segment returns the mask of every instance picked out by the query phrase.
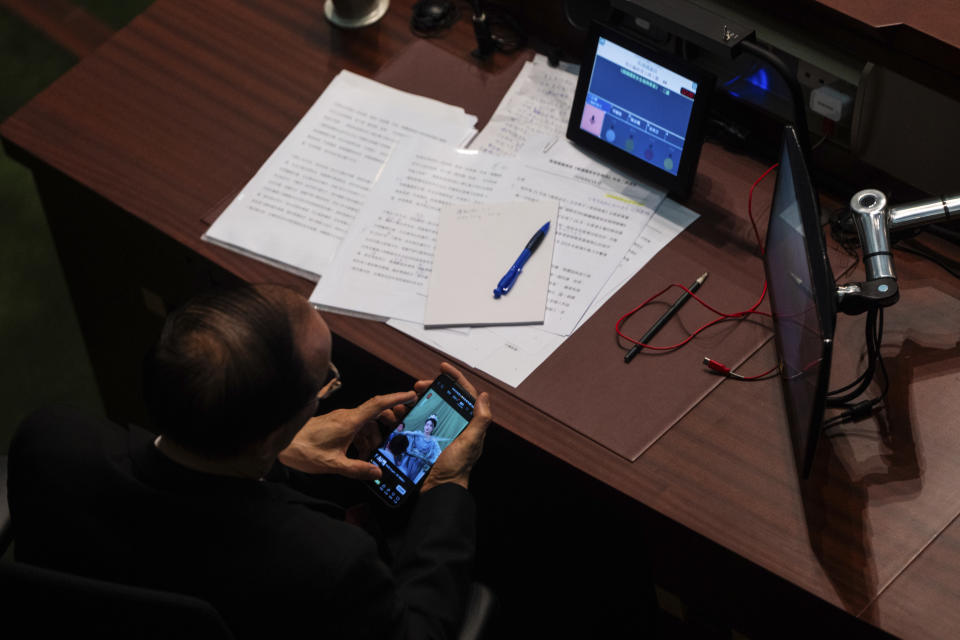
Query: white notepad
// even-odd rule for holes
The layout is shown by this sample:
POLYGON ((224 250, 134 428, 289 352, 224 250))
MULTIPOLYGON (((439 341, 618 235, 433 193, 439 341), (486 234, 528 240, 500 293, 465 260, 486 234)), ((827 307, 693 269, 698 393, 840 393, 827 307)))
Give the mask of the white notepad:
POLYGON ((440 213, 437 240, 423 326, 430 328, 468 326, 540 324, 544 322, 555 238, 557 233, 558 203, 554 201, 449 206, 440 213), (539 229, 549 220, 550 228, 540 245, 526 263, 511 290, 498 299, 494 298, 493 291, 539 229))

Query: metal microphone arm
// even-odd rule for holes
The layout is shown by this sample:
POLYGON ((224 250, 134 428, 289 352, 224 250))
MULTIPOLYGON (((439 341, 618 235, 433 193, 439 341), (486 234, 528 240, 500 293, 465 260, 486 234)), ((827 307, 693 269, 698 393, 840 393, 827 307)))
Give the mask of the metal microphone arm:
POLYGON ((891 230, 929 224, 943 220, 949 220, 952 216, 960 214, 960 193, 951 196, 931 198, 903 205, 892 207, 888 215, 888 228, 891 230))
POLYGON ((944 197, 935 197, 893 207, 889 206, 885 193, 875 189, 867 189, 858 192, 851 198, 850 206, 862 248, 866 274, 865 282, 848 284, 837 287, 837 298, 840 311, 850 314, 858 314, 870 309, 892 305, 898 300, 899 295, 889 237, 891 231, 936 223, 960 214, 960 194, 944 197))

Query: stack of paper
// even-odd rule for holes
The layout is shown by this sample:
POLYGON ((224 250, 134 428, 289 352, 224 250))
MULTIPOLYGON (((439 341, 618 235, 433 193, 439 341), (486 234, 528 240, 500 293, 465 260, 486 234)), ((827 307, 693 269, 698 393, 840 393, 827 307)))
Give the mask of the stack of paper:
POLYGON ((317 281, 366 205, 368 193, 394 149, 402 143, 420 139, 436 141, 453 147, 466 143, 475 133, 476 118, 460 108, 394 89, 347 71, 342 70, 266 162, 202 238, 317 281))
MULTIPOLYGON (((459 149, 475 132, 475 118, 455 107, 399 91, 345 71, 340 73, 203 238, 318 281, 310 300, 320 308, 390 321, 391 325, 515 387, 651 257, 697 216, 688 210, 670 205, 654 215, 665 194, 615 172, 568 144, 563 137, 577 75, 547 66, 540 57, 524 69, 476 143, 485 151, 459 149), (528 230, 519 221, 530 207, 550 208, 553 256, 543 252, 549 271, 545 296, 536 300, 539 325, 425 330, 424 324, 499 323, 505 319, 485 315, 484 304, 453 303, 463 316, 425 315, 442 210, 499 212, 510 252, 518 253, 541 220, 528 230)), ((466 274, 475 260, 453 244, 449 255, 440 250, 441 276, 466 274)), ((500 275, 476 275, 491 293, 500 275)), ((511 264, 495 258, 495 271, 505 271, 511 264)))
MULTIPOLYGON (((488 124, 470 146, 486 152, 510 157, 521 166, 536 166, 541 173, 550 175, 557 181, 550 183, 533 178, 532 183, 540 188, 525 188, 527 197, 547 196, 553 184, 566 184, 558 193, 573 195, 579 187, 575 183, 591 185, 606 198, 632 203, 635 210, 631 215, 650 220, 625 251, 618 245, 609 249, 618 262, 611 272, 594 266, 580 273, 593 281, 576 291, 580 302, 589 297, 585 305, 566 309, 568 318, 576 316, 574 322, 557 332, 558 324, 549 322, 542 326, 472 328, 469 332, 441 329, 425 329, 423 322, 395 318, 388 320, 391 326, 513 386, 517 386, 556 350, 570 334, 583 323, 658 252, 698 217, 696 213, 664 197, 664 193, 607 167, 601 162, 577 149, 564 138, 577 80, 576 69, 550 68, 540 55, 521 71, 488 124)), ((552 295, 555 312, 561 308, 570 280, 564 280, 560 295, 552 295)), ((589 210, 584 219, 590 225, 589 210)))
POLYGON ((309 300, 324 309, 376 318, 403 320, 423 324, 441 209, 450 206, 482 203, 555 202, 559 207, 554 251, 543 330, 558 335, 569 335, 654 214, 651 208, 598 188, 555 176, 529 162, 466 151, 424 142, 399 147, 371 192, 367 206, 309 300))

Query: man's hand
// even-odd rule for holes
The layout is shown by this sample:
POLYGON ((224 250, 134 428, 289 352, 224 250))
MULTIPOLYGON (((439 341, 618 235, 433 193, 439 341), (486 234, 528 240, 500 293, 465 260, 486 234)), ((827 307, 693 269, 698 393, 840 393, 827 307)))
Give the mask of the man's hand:
POLYGON ((360 431, 378 419, 395 420, 405 412, 403 404, 412 401, 415 397, 414 391, 375 396, 355 409, 341 409, 313 418, 307 422, 294 438, 290 445, 279 453, 278 458, 284 465, 307 473, 318 474, 333 473, 361 480, 371 480, 380 478, 381 472, 378 466, 367 461, 347 458, 346 451, 360 431))
MULTIPOLYGON (((424 482, 421 491, 425 492, 436 486, 451 481, 467 489, 471 470, 481 454, 486 431, 492 419, 488 393, 477 394, 476 390, 458 370, 447 363, 442 363, 441 370, 452 378, 476 399, 473 418, 465 429, 439 456, 424 482)), ((414 385, 419 395, 425 392, 431 381, 419 381, 414 385)))

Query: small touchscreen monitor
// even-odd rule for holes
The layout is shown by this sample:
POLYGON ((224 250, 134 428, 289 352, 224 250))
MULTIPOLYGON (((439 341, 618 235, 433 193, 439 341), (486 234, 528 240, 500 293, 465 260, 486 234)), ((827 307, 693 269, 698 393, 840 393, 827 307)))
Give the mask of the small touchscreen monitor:
POLYGON ((680 197, 689 192, 696 170, 703 139, 703 128, 714 83, 712 75, 678 57, 650 49, 626 33, 594 22, 589 37, 566 136, 581 146, 613 162, 629 172, 649 181, 680 197))

